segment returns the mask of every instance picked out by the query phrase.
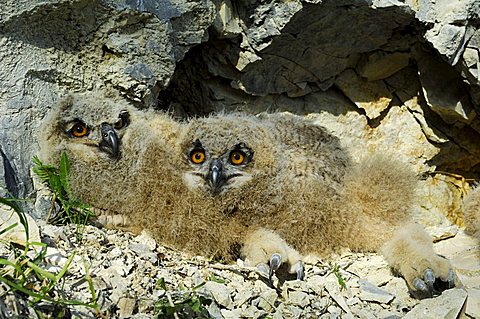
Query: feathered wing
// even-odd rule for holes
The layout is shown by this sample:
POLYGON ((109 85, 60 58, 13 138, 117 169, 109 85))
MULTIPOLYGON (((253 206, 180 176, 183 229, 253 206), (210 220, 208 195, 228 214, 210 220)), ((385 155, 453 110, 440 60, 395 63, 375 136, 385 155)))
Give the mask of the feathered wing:
POLYGON ((347 173, 345 182, 344 201, 351 211, 351 214, 361 216, 357 223, 358 230, 350 234, 349 241, 350 248, 357 250, 370 250, 382 252, 392 268, 404 277, 412 294, 417 298, 431 297, 445 289, 454 287, 456 279, 450 262, 445 258, 435 253, 432 239, 422 226, 414 223, 411 211, 416 199, 417 179, 411 168, 404 163, 389 157, 376 155, 367 158, 355 166, 347 173))

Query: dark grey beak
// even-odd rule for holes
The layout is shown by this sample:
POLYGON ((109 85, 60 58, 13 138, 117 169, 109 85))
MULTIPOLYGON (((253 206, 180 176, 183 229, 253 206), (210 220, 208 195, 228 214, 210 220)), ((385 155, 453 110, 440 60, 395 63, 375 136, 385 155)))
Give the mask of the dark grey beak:
POLYGON ((118 158, 120 152, 119 151, 119 140, 117 135, 114 129, 110 124, 104 123, 103 123, 101 127, 101 137, 102 139, 99 145, 100 150, 105 152, 109 154, 110 156, 114 158, 118 158))
POLYGON ((212 161, 207 178, 212 187, 213 193, 218 193, 221 186, 225 183, 226 179, 223 169, 223 166, 221 162, 217 159, 216 159, 212 161))

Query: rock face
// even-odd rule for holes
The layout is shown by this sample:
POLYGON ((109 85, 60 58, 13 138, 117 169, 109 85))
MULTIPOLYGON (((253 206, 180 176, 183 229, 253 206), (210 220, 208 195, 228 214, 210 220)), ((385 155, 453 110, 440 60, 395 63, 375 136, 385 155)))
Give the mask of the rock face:
MULTIPOLYGON (((173 0, 169 1, 51 0, 42 2, 27 0, 19 3, 9 0, 0 2, 0 153, 3 164, 0 168, 2 193, 23 199, 34 195, 29 168, 32 156, 37 152, 36 138, 39 125, 52 104, 65 92, 93 90, 107 86, 115 88, 127 99, 139 107, 153 107, 173 111, 179 118, 221 110, 240 110, 256 113, 264 111, 287 111, 312 118, 338 135, 356 158, 372 152, 389 150, 415 165, 420 173, 438 171, 458 174, 458 179, 477 177, 480 171, 480 122, 477 115, 480 102, 480 51, 479 6, 476 0, 456 1, 454 5, 444 1, 327 0, 323 1, 221 1, 217 0, 195 1, 173 0)), ((458 206, 458 201, 440 209, 446 211, 458 206)), ((456 189, 449 196, 461 199, 460 190, 456 189)), ((33 214, 40 218, 45 212, 37 209, 33 214)))

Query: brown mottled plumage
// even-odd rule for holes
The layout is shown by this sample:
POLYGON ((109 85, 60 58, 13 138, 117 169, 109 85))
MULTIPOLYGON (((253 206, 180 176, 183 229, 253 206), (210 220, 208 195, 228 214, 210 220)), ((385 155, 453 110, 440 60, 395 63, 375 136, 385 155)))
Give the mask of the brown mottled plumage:
POLYGON ((324 129, 297 117, 277 114, 257 117, 235 114, 196 119, 190 122, 180 145, 183 155, 184 184, 194 192, 203 194, 205 199, 213 202, 213 206, 240 225, 245 226, 242 255, 253 264, 262 265, 282 260, 290 265, 290 270, 301 276, 301 269, 297 268, 300 256, 295 250, 305 254, 328 255, 343 246, 358 251, 379 251, 384 244, 383 252, 390 264, 405 275, 412 290, 423 290, 422 282, 413 283, 415 278, 431 281, 430 272, 424 279, 424 271, 430 267, 434 274, 451 285, 453 273, 449 261, 434 254, 432 242, 422 227, 408 224, 411 218, 409 213, 415 197, 416 179, 411 169, 405 164, 387 157, 374 156, 354 165, 339 145, 339 141, 324 129), (197 164, 192 156, 202 152, 202 161, 197 164), (418 269, 415 264, 422 256, 426 259, 418 269), (244 158, 243 162, 237 163, 237 158, 244 158), (404 227, 407 231, 395 231, 404 227))
POLYGON ((61 152, 66 152, 71 162, 70 181, 73 194, 83 201, 104 212, 103 220, 114 222, 110 226, 124 228, 135 231, 146 228, 160 242, 166 245, 198 254, 213 256, 229 256, 229 251, 237 238, 225 233, 223 221, 232 229, 232 223, 221 214, 212 209, 208 209, 208 201, 203 201, 199 194, 188 192, 181 181, 182 175, 177 163, 173 162, 175 151, 175 142, 184 127, 165 114, 151 111, 139 111, 119 97, 101 92, 95 93, 71 94, 55 105, 46 119, 39 139, 41 159, 47 163, 58 164, 61 152), (101 133, 102 127, 115 126, 120 114, 128 114, 123 126, 117 125, 118 129, 113 129, 119 141, 119 149, 116 157, 106 145, 101 133), (71 132, 77 123, 83 123, 89 132, 85 136, 75 137, 71 132), (104 147, 98 147, 103 142, 104 147))
POLYGON ((215 116, 191 120, 188 124, 176 122, 162 113, 136 110, 118 97, 106 97, 101 94, 86 93, 73 95, 62 101, 52 112, 44 126, 40 146, 44 161, 54 164, 64 150, 71 160, 71 186, 76 196, 111 215, 123 215, 128 226, 148 229, 160 243, 193 253, 220 257, 228 261, 234 256, 233 248, 240 243, 242 256, 252 264, 266 266, 283 261, 301 278, 301 254, 313 253, 325 256, 344 246, 361 251, 378 251, 384 243, 383 252, 391 265, 405 276, 411 289, 429 294, 433 274, 450 284, 453 280, 449 262, 434 253, 431 240, 421 227, 409 224, 409 210, 414 199, 416 178, 405 164, 384 157, 372 157, 354 165, 340 146, 339 141, 323 128, 296 117, 284 115, 267 115, 256 117, 237 114, 215 116), (84 123, 89 133, 76 138, 73 133, 83 133, 82 129, 74 126, 79 122, 84 123))

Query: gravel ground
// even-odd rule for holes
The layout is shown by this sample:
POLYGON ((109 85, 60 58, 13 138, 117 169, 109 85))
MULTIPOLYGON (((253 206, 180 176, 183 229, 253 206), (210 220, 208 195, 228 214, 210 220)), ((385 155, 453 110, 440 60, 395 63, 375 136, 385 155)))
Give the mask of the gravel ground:
MULTIPOLYGON (((92 293, 85 275, 87 270, 94 288, 98 307, 94 309, 84 306, 53 307, 47 303, 40 302, 35 307, 53 318, 131 318, 199 318, 399 318, 417 317, 416 312, 431 313, 433 308, 441 314, 431 318, 443 318, 445 313, 457 314, 465 307, 467 292, 463 289, 453 289, 434 299, 421 301, 410 298, 404 279, 393 276, 383 257, 375 254, 364 254, 344 252, 328 261, 324 261, 311 257, 306 258, 306 277, 304 281, 293 280, 279 271, 270 282, 257 273, 255 268, 245 267, 240 259, 234 264, 226 265, 202 257, 192 256, 158 245, 145 233, 137 236, 118 230, 100 229, 91 225, 79 230, 75 225, 58 226, 40 225, 41 240, 49 246, 45 259, 45 268, 54 273, 58 273, 67 261, 67 257, 74 256, 66 274, 56 286, 51 296, 88 303, 92 300, 92 293), (428 311, 424 309, 432 301, 436 302, 428 311)), ((3 293, 0 305, 1 315, 8 318, 19 317, 34 318, 33 308, 28 305, 21 293, 3 293)), ((3 256, 10 251, 4 248, 3 256)))

